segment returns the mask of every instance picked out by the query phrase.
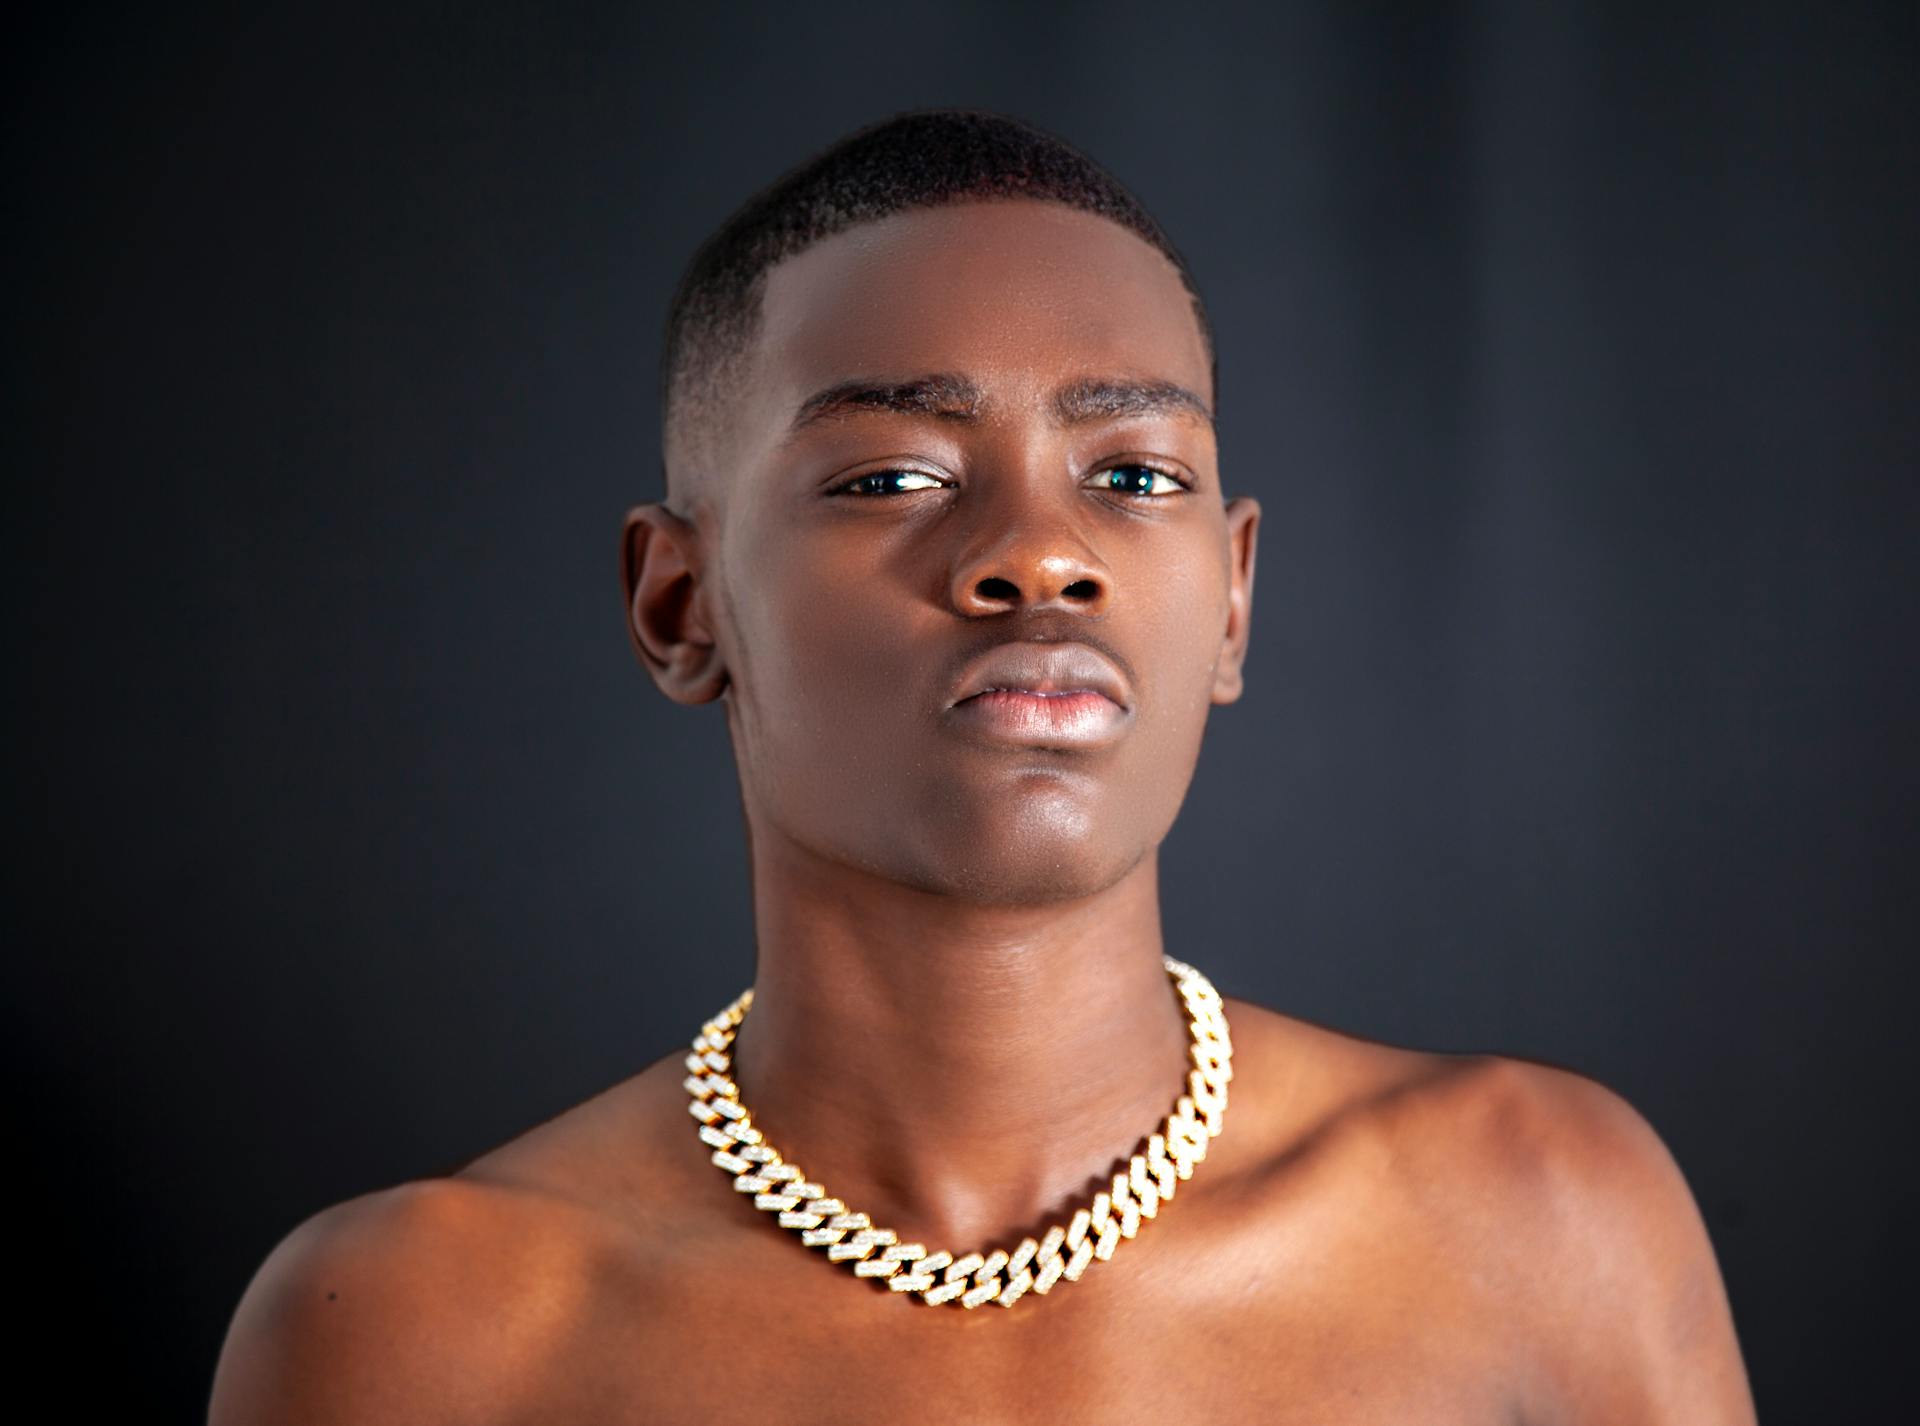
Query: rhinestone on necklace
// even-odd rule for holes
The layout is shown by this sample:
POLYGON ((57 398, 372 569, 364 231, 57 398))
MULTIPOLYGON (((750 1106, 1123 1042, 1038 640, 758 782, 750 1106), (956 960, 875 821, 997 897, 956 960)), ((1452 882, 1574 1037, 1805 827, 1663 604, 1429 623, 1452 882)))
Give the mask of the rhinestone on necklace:
POLYGON ((970 1310, 991 1301, 1009 1308, 1029 1292, 1044 1296, 1061 1281, 1077 1282, 1092 1262, 1105 1262, 1171 1199, 1223 1128, 1233 1049, 1220 995, 1202 973, 1178 959, 1162 957, 1188 1013, 1191 1038, 1187 1087, 1147 1146, 1062 1225, 1055 1223, 1038 1239, 1026 1237, 1013 1250, 972 1251, 962 1256, 901 1241, 893 1230, 875 1227, 866 1213, 854 1212, 777 1151, 755 1126, 730 1075, 729 1047, 753 1000, 752 987, 703 1025, 686 1059, 689 1108, 714 1164, 731 1176, 735 1191, 752 1195, 755 1208, 776 1215, 779 1226, 798 1233, 808 1247, 825 1248, 828 1260, 850 1265, 855 1276, 886 1279, 889 1289, 934 1305, 951 1304, 970 1310))

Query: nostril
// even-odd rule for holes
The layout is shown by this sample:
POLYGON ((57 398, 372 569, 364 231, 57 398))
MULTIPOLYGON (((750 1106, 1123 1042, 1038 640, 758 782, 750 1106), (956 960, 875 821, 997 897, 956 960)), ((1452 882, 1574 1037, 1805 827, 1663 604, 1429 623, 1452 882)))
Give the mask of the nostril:
MULTIPOLYGON (((995 605, 1024 603, 1028 598, 1019 582, 998 576, 986 576, 974 583, 972 598, 995 605)), ((1098 578, 1082 578, 1060 588, 1054 599, 1077 603, 1095 604, 1104 597, 1104 586, 1098 578)), ((1044 587, 1036 584, 1036 597, 1039 588, 1044 587)))

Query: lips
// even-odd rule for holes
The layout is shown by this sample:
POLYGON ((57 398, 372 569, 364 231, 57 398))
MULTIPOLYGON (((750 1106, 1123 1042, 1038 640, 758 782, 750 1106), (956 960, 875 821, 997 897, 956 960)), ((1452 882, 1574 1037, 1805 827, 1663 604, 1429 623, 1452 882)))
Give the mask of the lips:
POLYGON ((1114 665, 1090 646, 1077 643, 1021 641, 1003 644, 989 650, 964 671, 949 706, 955 706, 994 690, 1042 695, 1059 695, 1090 692, 1100 694, 1124 712, 1132 708, 1126 685, 1114 665))
POLYGON ((949 718, 978 738, 991 743, 1028 747, 1091 748, 1113 742, 1123 734, 1131 718, 1131 699, 1123 678, 1106 658, 1084 644, 1022 642, 999 645, 974 662, 963 674, 947 710, 949 718))

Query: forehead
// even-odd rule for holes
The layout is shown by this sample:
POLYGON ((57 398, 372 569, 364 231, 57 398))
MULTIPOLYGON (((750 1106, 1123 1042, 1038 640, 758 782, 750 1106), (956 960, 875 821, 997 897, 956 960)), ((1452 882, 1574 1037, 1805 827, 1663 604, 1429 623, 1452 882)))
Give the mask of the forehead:
POLYGON ((898 379, 933 371, 959 373, 978 385, 994 409, 1040 409, 1049 393, 1066 380, 1092 376, 1171 382, 1210 399, 1208 359, 1190 297, 1172 263, 1149 243, 1115 222, 1055 203, 1002 199, 911 211, 848 229, 778 265, 769 273, 749 395, 750 424, 758 438, 777 441, 800 405, 816 392, 851 378, 898 379))

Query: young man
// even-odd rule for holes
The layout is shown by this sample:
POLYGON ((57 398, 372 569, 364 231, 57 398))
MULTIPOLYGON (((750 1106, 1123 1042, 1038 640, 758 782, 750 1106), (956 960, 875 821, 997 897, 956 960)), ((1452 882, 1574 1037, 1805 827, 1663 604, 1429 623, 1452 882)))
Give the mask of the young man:
POLYGON ((1157 899, 1157 851, 1187 791, 1210 707, 1237 699, 1251 616, 1258 503, 1224 497, 1215 443, 1212 335, 1183 263, 1153 221, 1103 170, 1052 137, 992 114, 907 114, 855 135, 760 194, 701 249, 673 305, 666 366, 667 499, 628 514, 623 553, 632 643, 667 697, 726 709, 748 825, 758 952, 750 1006, 688 1008, 697 1043, 451 1176, 373 1194, 318 1214, 273 1252, 240 1306, 216 1379, 214 1422, 892 1422, 936 1416, 979 1422, 1747 1422, 1753 1417, 1725 1295, 1701 1220, 1669 1155, 1633 1109, 1579 1076, 1508 1060, 1410 1053, 1324 1031, 1252 1004, 1169 979, 1157 899))

